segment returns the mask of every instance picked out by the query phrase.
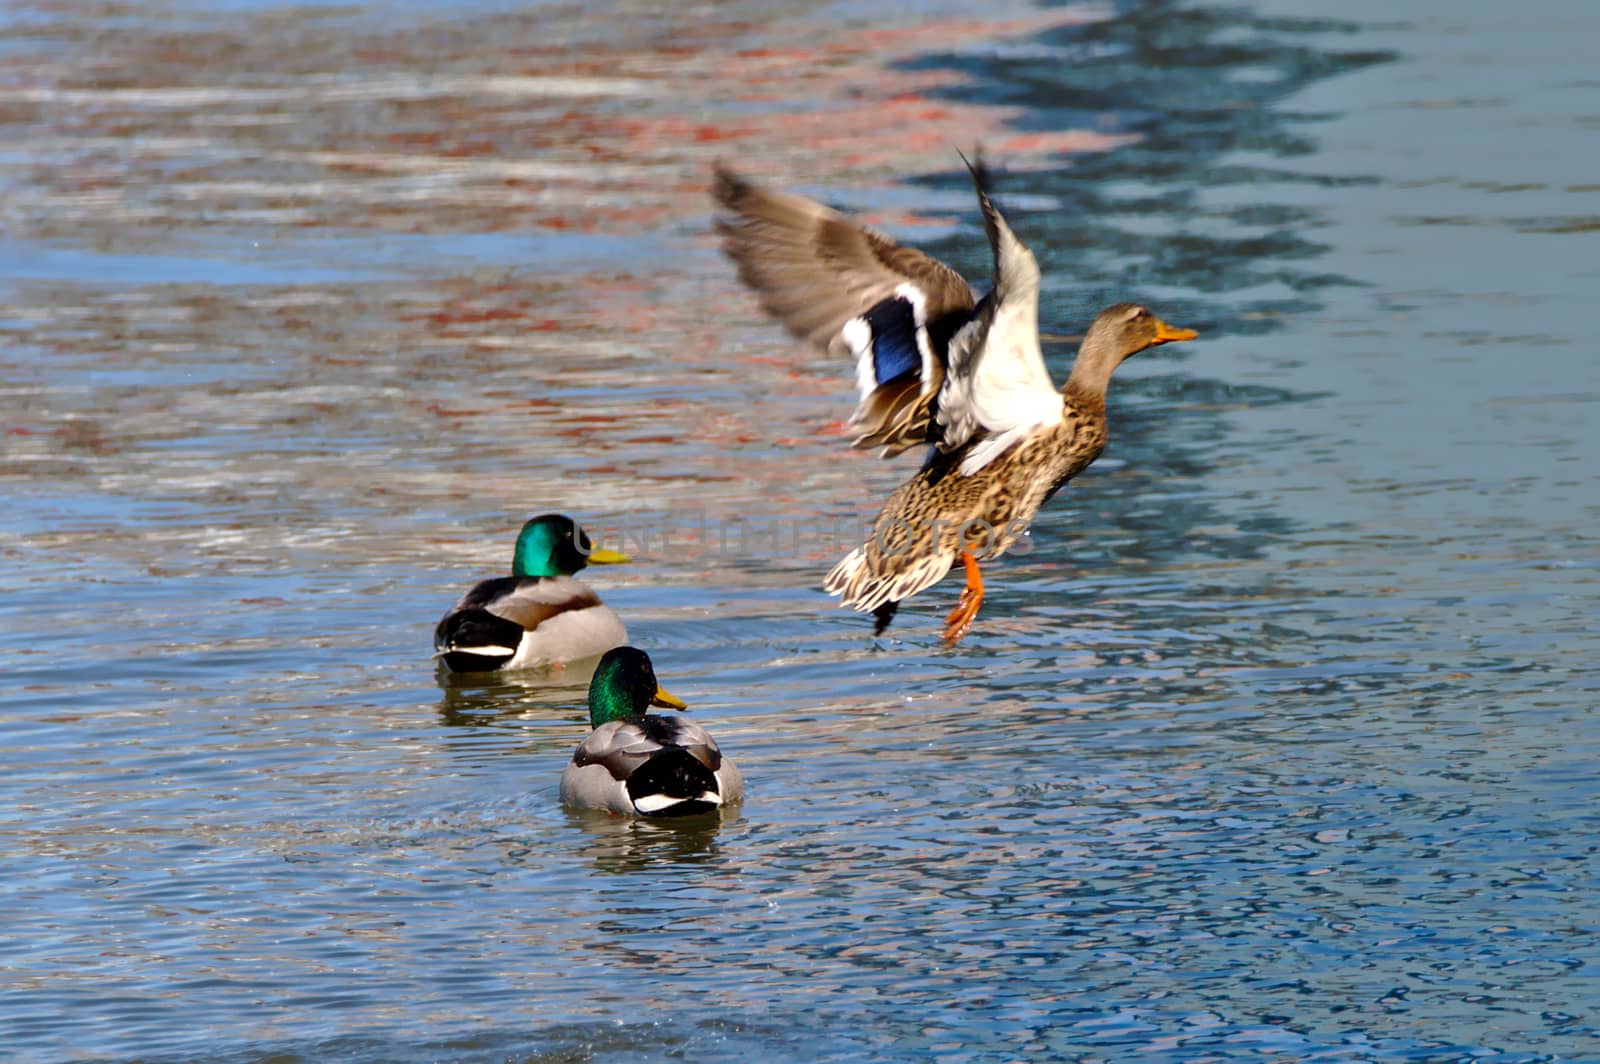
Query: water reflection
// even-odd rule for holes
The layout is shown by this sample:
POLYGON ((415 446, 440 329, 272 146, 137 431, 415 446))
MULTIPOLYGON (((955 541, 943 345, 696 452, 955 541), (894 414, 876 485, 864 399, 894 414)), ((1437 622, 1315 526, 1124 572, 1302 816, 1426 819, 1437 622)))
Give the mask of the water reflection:
POLYGON ((575 850, 576 855, 588 860, 595 871, 608 874, 622 874, 647 871, 670 875, 673 865, 694 866, 712 864, 724 854, 717 838, 724 826, 739 821, 743 804, 732 809, 723 808, 703 815, 660 820, 632 817, 620 817, 596 811, 574 810, 568 812, 569 821, 583 833, 583 841, 575 850))
POLYGON ((533 715, 548 716, 559 711, 567 715, 581 711, 587 720, 587 688, 598 660, 598 656, 555 666, 490 674, 486 677, 453 673, 441 666, 436 666, 435 679, 443 693, 437 705, 440 718, 446 725, 472 725, 533 715))
MULTIPOLYGON (((1026 124, 1040 129, 1088 125, 1133 135, 1118 151, 1075 156, 1069 166, 1024 170, 1003 176, 999 191, 1053 205, 1046 230, 1028 240, 1040 259, 1048 290, 1043 298, 1047 329, 1071 332, 1103 305, 1136 293, 1162 292, 1161 313, 1198 328, 1207 340, 1280 328, 1283 316, 1316 309, 1318 290, 1357 283, 1322 263, 1307 269, 1295 263, 1318 259, 1326 248, 1309 237, 1320 221, 1316 207, 1306 202, 1303 186, 1376 181, 1375 175, 1336 178, 1294 164, 1314 150, 1313 128, 1333 115, 1300 112, 1281 103, 1316 81, 1396 59, 1395 52, 1369 48, 1331 49, 1326 42, 1341 35, 1357 41, 1363 27, 1354 22, 1264 17, 1243 6, 1212 7, 1155 0, 1124 6, 1103 21, 1041 33, 1046 50, 1036 57, 986 54, 928 59, 960 66, 1002 97, 1025 92, 1030 105, 1026 124)), ((1199 362, 1190 368, 1204 376, 1205 352, 1198 348, 1161 357, 1199 362)), ((1025 209, 1012 225, 1029 228, 1025 209)))

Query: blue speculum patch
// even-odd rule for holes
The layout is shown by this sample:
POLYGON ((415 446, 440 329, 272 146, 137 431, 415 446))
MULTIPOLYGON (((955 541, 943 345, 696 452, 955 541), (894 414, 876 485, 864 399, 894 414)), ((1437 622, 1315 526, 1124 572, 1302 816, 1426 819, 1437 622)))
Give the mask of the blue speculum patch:
POLYGON ((908 299, 896 297, 880 301, 863 316, 871 332, 875 380, 880 385, 908 373, 920 373, 921 357, 917 342, 917 331, 913 307, 908 299))

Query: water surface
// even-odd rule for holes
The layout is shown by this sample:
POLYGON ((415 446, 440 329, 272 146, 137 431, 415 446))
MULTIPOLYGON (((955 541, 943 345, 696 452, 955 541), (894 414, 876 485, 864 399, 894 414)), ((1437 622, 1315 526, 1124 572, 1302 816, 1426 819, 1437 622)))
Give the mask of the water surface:
MULTIPOLYGON (((690 24, 648 7, 470 9, 18 7, 0 23, 5 510, 0 519, 5 795, 1 1030, 24 1059, 1546 1060, 1596 1060, 1596 536, 1600 403, 1589 302, 1598 276, 1594 11, 1580 0, 1395 5, 1192 2, 1079 7, 738 3, 690 24), (978 142, 999 168, 998 199, 1045 269, 1044 328, 1071 336, 1107 301, 1137 297, 1205 339, 1142 356, 1118 373, 1107 455, 1047 507, 1028 546, 994 566, 980 624, 954 651, 937 640, 954 581, 909 602, 884 640, 820 592, 819 578, 907 467, 843 449, 850 376, 763 322, 707 235, 707 168, 715 157, 847 206, 981 278, 988 255, 953 148, 978 142), (555 800, 559 770, 585 729, 580 675, 458 686, 436 678, 426 654, 432 623, 468 581, 501 570, 522 516, 565 509, 637 557, 592 579, 746 774, 750 799, 725 821, 675 830, 566 815, 555 800)), ((1072 344, 1047 350, 1059 380, 1072 344)))

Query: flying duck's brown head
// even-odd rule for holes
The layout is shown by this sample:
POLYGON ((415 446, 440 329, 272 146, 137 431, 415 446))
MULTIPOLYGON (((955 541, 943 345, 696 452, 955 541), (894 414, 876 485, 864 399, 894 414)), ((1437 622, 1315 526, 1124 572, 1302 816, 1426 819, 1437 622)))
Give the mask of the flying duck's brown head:
POLYGON ((1193 339, 1199 334, 1195 330, 1168 325, 1142 304, 1117 303, 1101 311, 1088 330, 1075 361, 1069 384, 1102 395, 1112 372, 1124 359, 1154 346, 1193 339))

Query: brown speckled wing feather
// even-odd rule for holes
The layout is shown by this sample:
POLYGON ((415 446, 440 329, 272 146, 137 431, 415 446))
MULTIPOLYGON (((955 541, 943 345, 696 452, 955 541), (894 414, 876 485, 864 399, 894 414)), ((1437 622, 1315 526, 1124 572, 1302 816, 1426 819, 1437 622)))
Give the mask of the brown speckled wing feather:
POLYGON ((1105 442, 1104 403, 1087 400, 1066 409, 1062 425, 1037 434, 969 476, 958 471, 965 452, 938 456, 892 494, 884 505, 866 542, 843 558, 825 578, 824 589, 842 597, 842 604, 863 611, 874 611, 915 594, 943 578, 966 546, 982 560, 1003 554, 1025 532, 1045 499, 1097 457, 1105 442))

